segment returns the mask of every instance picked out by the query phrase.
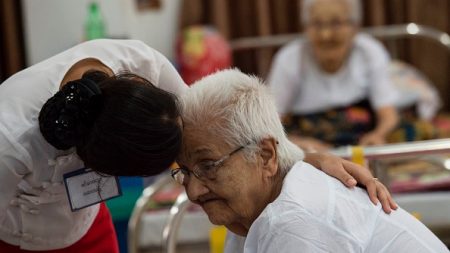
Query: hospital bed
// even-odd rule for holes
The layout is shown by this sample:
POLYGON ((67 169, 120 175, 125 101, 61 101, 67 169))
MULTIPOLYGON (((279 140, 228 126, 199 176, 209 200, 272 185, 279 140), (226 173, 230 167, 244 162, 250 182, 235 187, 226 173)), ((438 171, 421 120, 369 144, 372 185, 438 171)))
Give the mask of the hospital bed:
MULTIPOLYGON (((148 212, 148 207, 160 190, 166 188, 173 183, 169 175, 163 175, 160 179, 145 189, 136 204, 129 221, 128 238, 129 253, 146 252, 167 252, 172 253, 209 252, 210 231, 215 228, 210 224, 205 214, 197 207, 188 201, 186 194, 182 191, 174 201, 174 203, 170 209, 148 212)), ((393 144, 374 147, 342 147, 331 151, 339 156, 356 161, 363 159, 368 160, 376 176, 387 185, 395 185, 389 172, 393 165, 398 165, 398 161, 414 161, 415 164, 421 162, 432 165, 443 174, 447 173, 450 179, 450 138, 433 140, 393 144)), ((446 245, 450 246, 450 180, 437 183, 439 187, 434 189, 432 185, 420 184, 399 185, 394 196, 398 204, 418 218, 434 232, 446 245), (426 185, 423 191, 417 191, 426 185)), ((386 41, 398 39, 422 37, 427 39, 444 47, 450 52, 450 35, 431 28, 411 23, 410 24, 368 28, 364 31, 386 41)), ((298 38, 299 34, 288 34, 263 37, 247 38, 238 39, 230 42, 233 50, 263 49, 282 45, 298 38)))

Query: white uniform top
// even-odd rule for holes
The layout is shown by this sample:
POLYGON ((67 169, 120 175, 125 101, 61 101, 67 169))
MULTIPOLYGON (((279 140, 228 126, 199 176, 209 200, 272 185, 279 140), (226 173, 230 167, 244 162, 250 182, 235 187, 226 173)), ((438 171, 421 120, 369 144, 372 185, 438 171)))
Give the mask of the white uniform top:
POLYGON ((384 213, 380 204, 374 206, 370 201, 366 192, 360 188, 349 189, 337 180, 316 169, 308 163, 298 162, 290 171, 286 177, 280 194, 275 201, 268 205, 250 227, 244 246, 242 243, 243 238, 230 233, 226 248, 225 253, 269 253, 280 252, 284 253, 309 252, 337 252, 348 253, 355 252, 378 253, 400 253, 431 252, 436 253, 449 252, 442 242, 418 220, 400 208, 389 215, 384 213))
POLYGON ((284 114, 288 113, 305 114, 319 112, 338 107, 347 106, 363 99, 368 98, 373 108, 377 109, 384 106, 393 106, 398 96, 398 92, 388 79, 388 69, 389 55, 379 42, 365 34, 357 34, 354 38, 350 54, 344 66, 334 74, 327 74, 321 70, 312 54, 311 46, 305 38, 294 41, 283 47, 276 55, 269 74, 268 81, 275 97, 279 113, 284 114))
POLYGON ((64 76, 71 66, 84 58, 96 58, 116 73, 127 71, 137 74, 147 79, 156 86, 178 95, 184 91, 187 87, 169 61, 161 54, 139 41, 129 40, 96 40, 83 43, 22 71, 14 75, 0 85, 0 240, 28 250, 48 250, 66 247, 78 241, 89 229, 99 209, 98 204, 75 212, 71 211, 63 181, 63 174, 83 167, 83 163, 72 149, 65 152, 57 150, 45 141, 39 130, 38 117, 40 110, 46 101, 57 92, 64 76))

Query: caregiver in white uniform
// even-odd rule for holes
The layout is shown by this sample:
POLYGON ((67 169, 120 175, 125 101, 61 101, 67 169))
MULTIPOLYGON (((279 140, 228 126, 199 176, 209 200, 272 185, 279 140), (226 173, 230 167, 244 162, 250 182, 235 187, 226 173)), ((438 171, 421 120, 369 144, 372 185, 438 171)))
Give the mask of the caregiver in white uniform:
POLYGON ((154 175, 169 167, 177 155, 181 141, 181 132, 175 95, 182 93, 187 87, 169 61, 161 54, 139 41, 127 40, 96 40, 83 43, 22 71, 13 76, 0 85, 0 252, 15 252, 59 250, 50 252, 119 252, 110 214, 104 204, 96 204, 72 212, 63 181, 63 175, 88 166, 101 173, 113 175, 154 175), (114 75, 125 71, 136 74, 114 75))

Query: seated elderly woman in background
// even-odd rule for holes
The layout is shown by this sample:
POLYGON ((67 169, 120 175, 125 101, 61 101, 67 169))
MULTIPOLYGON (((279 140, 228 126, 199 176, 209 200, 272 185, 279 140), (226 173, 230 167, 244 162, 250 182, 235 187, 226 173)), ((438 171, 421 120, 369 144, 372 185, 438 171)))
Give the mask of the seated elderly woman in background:
POLYGON ((280 49, 274 58, 268 80, 274 94, 278 109, 293 142, 307 149, 323 150, 335 145, 373 145, 385 143, 387 136, 397 126, 398 116, 394 106, 399 94, 388 78, 388 71, 389 56, 382 44, 366 34, 358 32, 361 21, 361 0, 302 0, 301 16, 307 37, 294 41, 280 49))
POLYGON ((190 200, 200 205, 207 214, 211 222, 218 225, 225 225, 231 233, 225 252, 258 252, 403 252, 448 252, 443 243, 419 221, 400 208, 388 215, 381 210, 381 205, 372 205, 364 190, 360 188, 349 189, 338 181, 309 164, 302 161, 304 155, 301 149, 288 140, 285 134, 273 101, 265 86, 256 78, 248 76, 236 70, 227 70, 209 76, 195 83, 182 99, 184 131, 182 153, 177 161, 181 167, 171 172, 175 179, 184 185, 190 200))

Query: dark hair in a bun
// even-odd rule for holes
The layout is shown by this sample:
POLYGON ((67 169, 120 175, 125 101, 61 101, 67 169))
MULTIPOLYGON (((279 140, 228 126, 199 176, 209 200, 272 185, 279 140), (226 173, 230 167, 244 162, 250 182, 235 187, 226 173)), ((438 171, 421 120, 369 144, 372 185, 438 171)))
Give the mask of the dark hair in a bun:
POLYGON ((156 87, 147 80, 134 74, 124 74, 108 77, 102 72, 95 71, 85 74, 82 79, 67 83, 59 92, 49 99, 41 110, 39 117, 40 128, 45 139, 57 149, 67 149, 75 146, 77 153, 84 162, 87 167, 104 174, 123 176, 142 176, 155 175, 166 169, 173 163, 181 148, 182 135, 179 122, 180 114, 176 97, 172 94, 156 87))
POLYGON ((39 114, 39 124, 41 132, 46 140, 57 149, 64 150, 68 149, 76 145, 78 140, 88 133, 98 115, 103 107, 101 91, 97 84, 93 80, 86 78, 71 81, 66 84, 51 98, 45 103, 39 114))

